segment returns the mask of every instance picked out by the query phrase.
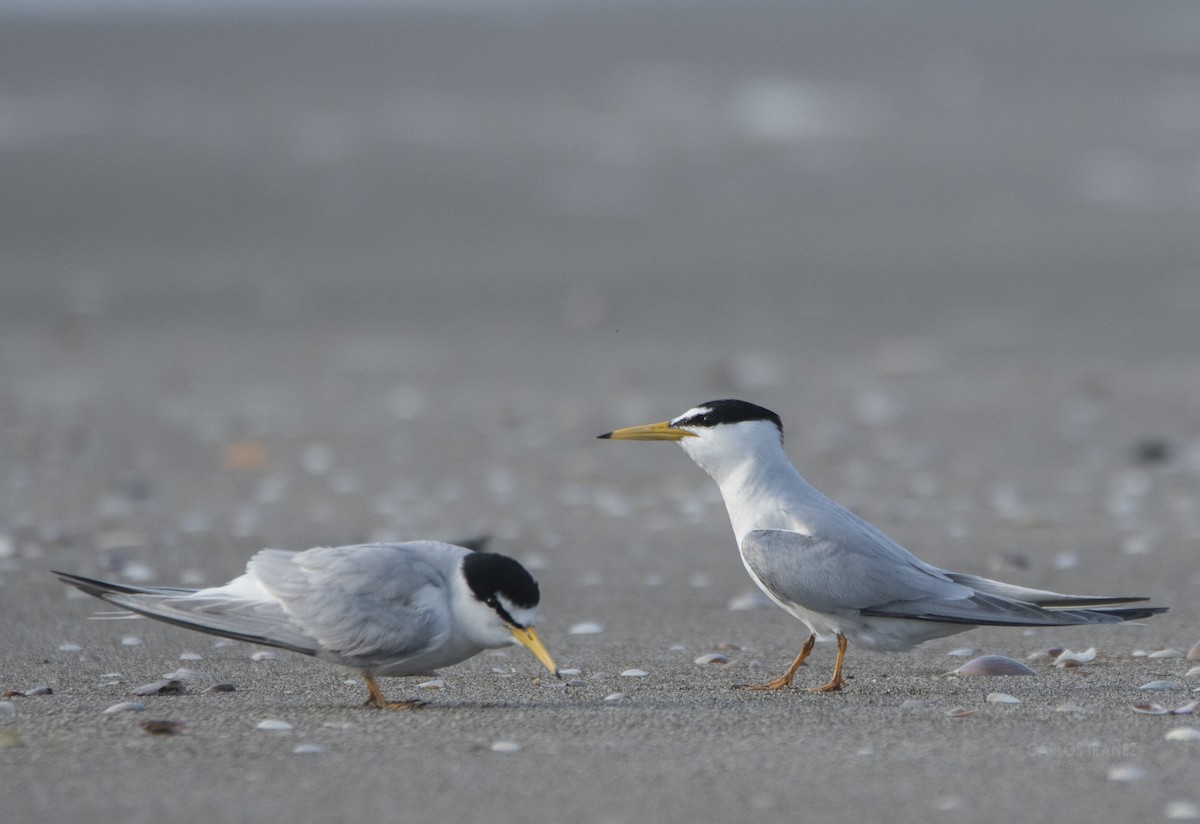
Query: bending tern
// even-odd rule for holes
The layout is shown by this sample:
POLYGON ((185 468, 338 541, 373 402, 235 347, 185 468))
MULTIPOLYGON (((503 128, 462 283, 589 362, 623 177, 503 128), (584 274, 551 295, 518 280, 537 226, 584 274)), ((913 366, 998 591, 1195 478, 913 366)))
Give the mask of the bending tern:
POLYGON ((123 609, 175 625, 228 638, 295 651, 360 671, 369 692, 366 706, 404 710, 422 705, 419 701, 387 701, 375 680, 379 676, 417 675, 462 661, 484 650, 518 643, 526 647, 546 668, 557 675, 555 663, 533 628, 540 597, 538 584, 521 564, 506 556, 433 541, 314 548, 300 553, 266 548, 249 559, 245 574, 222 586, 203 589, 130 586, 56 571, 61 581, 123 609))
POLYGON ((752 579, 776 604, 804 623, 811 632, 797 656, 780 678, 750 688, 772 690, 788 687, 817 640, 836 640, 838 652, 832 679, 812 692, 833 692, 844 687, 842 668, 848 641, 875 650, 905 651, 922 642, 984 625, 1033 627, 1123 622, 1167 611, 1162 607, 1118 607, 1147 598, 1080 596, 1027 588, 934 567, 917 558, 876 528, 818 492, 794 468, 784 452, 782 422, 777 413, 744 401, 727 399, 702 404, 669 421, 620 429, 598 437, 607 440, 675 441, 720 487, 744 564, 752 579))

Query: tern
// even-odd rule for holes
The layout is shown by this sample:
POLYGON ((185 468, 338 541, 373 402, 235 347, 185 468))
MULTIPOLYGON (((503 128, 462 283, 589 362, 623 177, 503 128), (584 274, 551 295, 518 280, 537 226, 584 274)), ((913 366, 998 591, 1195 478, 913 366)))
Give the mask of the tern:
POLYGON ((422 705, 420 701, 390 701, 384 697, 375 677, 418 675, 465 660, 485 650, 520 643, 557 676, 556 665, 534 629, 540 594, 536 581, 520 563, 508 556, 432 541, 313 548, 300 552, 264 548, 249 560, 245 574, 222 586, 200 589, 131 586, 55 571, 61 581, 128 611, 201 632, 302 653, 359 671, 369 692, 366 706, 406 710, 422 705))
POLYGON ((872 650, 905 651, 922 642, 984 625, 1026 627, 1116 623, 1166 612, 1166 607, 1119 607, 1148 598, 1081 596, 1027 588, 932 566, 920 560, 882 532, 814 489, 793 466, 784 451, 782 421, 776 413, 743 400, 727 399, 700 404, 673 419, 654 424, 622 428, 598 437, 607 440, 675 441, 720 487, 746 571, 771 600, 805 624, 810 634, 792 663, 780 677, 750 689, 776 690, 788 687, 817 640, 837 640, 837 655, 832 679, 812 692, 835 692, 845 685, 842 672, 848 641, 872 650))

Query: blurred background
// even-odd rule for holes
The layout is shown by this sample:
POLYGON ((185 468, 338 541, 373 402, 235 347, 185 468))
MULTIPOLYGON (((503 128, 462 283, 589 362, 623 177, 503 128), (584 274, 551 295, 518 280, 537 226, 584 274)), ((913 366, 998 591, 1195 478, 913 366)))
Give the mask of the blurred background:
MULTIPOLYGON (((962 559, 961 536, 1012 545, 997 523, 1023 529, 1016 544, 1031 545, 1030 524, 1069 525, 1114 553, 1150 551, 1166 533, 1200 537, 1195 501, 1200 451, 1200 9, 1193 2, 737 2, 520 2, 276 3, 10 0, 0 3, 0 405, 3 420, 4 526, 9 556, 91 546, 102 565, 170 578, 199 564, 185 549, 232 547, 220 575, 261 543, 292 546, 386 537, 498 534, 500 548, 548 557, 619 541, 635 556, 679 543, 681 519, 720 551, 716 573, 744 585, 713 488, 680 455, 594 444, 599 431, 671 417, 712 396, 744 396, 782 412, 793 456, 819 486, 922 543, 932 561, 962 559), (1139 444, 1174 466, 1173 498, 1129 470, 1139 444)), ((671 562, 646 556, 645 575, 671 562)))

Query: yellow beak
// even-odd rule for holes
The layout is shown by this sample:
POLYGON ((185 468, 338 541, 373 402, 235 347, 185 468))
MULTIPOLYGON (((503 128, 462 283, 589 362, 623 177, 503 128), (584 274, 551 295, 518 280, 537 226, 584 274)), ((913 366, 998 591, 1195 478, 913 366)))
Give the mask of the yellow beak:
POLYGON ((599 439, 658 441, 678 441, 688 437, 695 437, 695 433, 686 430, 673 427, 668 420, 663 422, 619 429, 609 433, 598 436, 599 439))
POLYGON ((550 671, 557 677, 559 677, 558 669, 550 654, 532 627, 524 628, 509 626, 509 631, 518 642, 524 646, 550 671))

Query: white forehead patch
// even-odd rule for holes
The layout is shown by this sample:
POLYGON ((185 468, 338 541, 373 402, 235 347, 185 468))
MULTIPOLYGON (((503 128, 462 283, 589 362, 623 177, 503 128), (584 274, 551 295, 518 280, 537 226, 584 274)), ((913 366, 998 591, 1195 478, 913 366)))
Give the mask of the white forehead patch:
POLYGON ((709 414, 713 411, 711 407, 703 406, 700 406, 690 409, 669 422, 674 425, 681 421, 688 419, 694 416, 701 416, 709 414))

